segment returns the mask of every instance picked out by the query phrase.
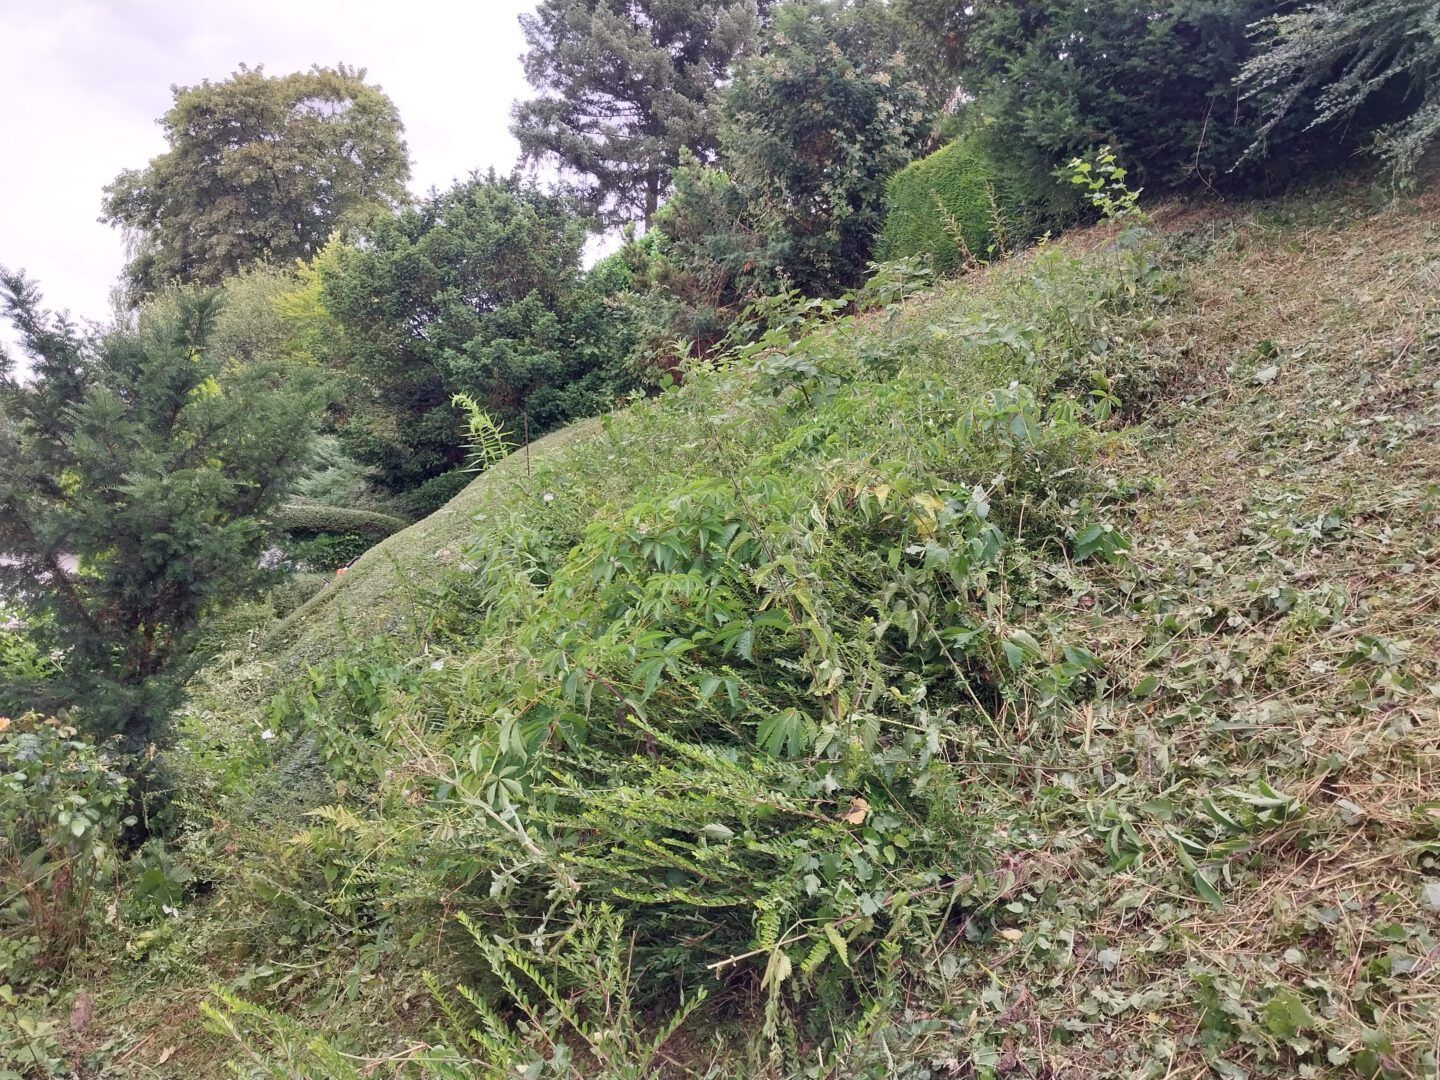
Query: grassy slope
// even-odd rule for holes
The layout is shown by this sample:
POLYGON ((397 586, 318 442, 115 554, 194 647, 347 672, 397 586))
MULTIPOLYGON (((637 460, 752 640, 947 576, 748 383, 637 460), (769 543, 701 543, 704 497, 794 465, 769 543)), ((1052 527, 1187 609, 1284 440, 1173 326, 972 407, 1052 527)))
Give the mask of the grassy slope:
POLYGON ((429 585, 443 568, 455 564, 463 550, 473 515, 481 511, 488 500, 525 481, 527 466, 545 460, 595 431, 599 422, 588 419, 533 442, 528 453, 519 450, 481 476, 442 509, 368 550, 348 571, 269 633, 260 648, 263 655, 282 666, 323 656, 334 650, 342 625, 353 639, 363 640, 380 633, 394 633, 405 623, 408 591, 429 585))
POLYGON ((337 653, 346 642, 365 642, 375 637, 401 635, 415 621, 417 600, 445 571, 461 559, 472 517, 490 501, 526 483, 527 470, 592 435, 598 428, 598 420, 585 420, 536 440, 527 453, 519 450, 479 477, 442 509, 375 545, 303 605, 241 647, 225 654, 203 675, 195 695, 201 714, 218 701, 261 699, 311 665, 337 653))
MULTIPOLYGON (((1187 275, 1187 296, 1147 328, 1143 348, 1178 376, 1155 412, 1112 449, 1105 467, 1118 479, 1153 478, 1124 512, 1136 548, 1115 582, 1082 581, 1051 615, 1117 675, 1109 696, 1075 711, 1063 732, 1010 732, 1010 764, 958 768, 968 799, 1009 826, 1008 887, 976 913, 1004 929, 976 937, 969 914, 910 964, 883 1053, 938 1075, 1161 1076, 1336 1074, 1431 1075, 1440 987, 1440 918, 1422 890, 1435 880, 1440 788, 1440 495, 1440 254, 1434 196, 1371 214, 1339 200, 1169 220, 1199 252, 1187 275), (1225 863, 1232 881, 1218 910, 1199 901, 1167 831, 1202 831, 1201 796, 1235 815, 1227 790, 1253 791, 1262 779, 1307 807, 1299 822, 1249 826, 1225 863)), ((210 691, 251 700, 339 642, 339 613, 352 639, 403 625, 414 592, 398 584, 457 554, 470 515, 499 482, 519 483, 523 463, 513 458, 438 515, 385 542, 242 661, 211 675, 210 691)), ((202 968, 176 977, 148 974, 153 993, 113 985, 108 1032, 121 1039, 133 1075, 196 1075, 223 1049, 197 1038, 194 1007, 209 976, 202 968), (179 1044, 159 1074, 149 1069, 164 1046, 179 1044)), ((368 1013, 367 1025, 406 1040, 405 1004, 368 1013)), ((584 434, 585 426, 552 436, 547 449, 584 434)), ((906 317, 925 320, 923 301, 906 317)))

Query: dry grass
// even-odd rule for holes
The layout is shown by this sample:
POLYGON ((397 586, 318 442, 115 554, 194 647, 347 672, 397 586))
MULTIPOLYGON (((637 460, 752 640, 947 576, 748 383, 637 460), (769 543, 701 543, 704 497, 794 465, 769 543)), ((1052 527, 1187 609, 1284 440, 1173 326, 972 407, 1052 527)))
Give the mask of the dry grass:
POLYGON ((1440 302, 1439 196, 1433 193, 1372 214, 1336 198, 1296 223, 1282 206, 1222 214, 1170 211, 1166 225, 1177 247, 1198 242, 1209 251, 1188 269, 1185 299, 1151 326, 1146 351, 1181 376, 1108 461, 1117 478, 1153 477, 1152 489, 1129 505, 1132 565, 1063 615, 1116 679, 1108 700, 1084 709, 1046 752, 1012 747, 1019 770, 985 787, 986 812, 1045 834, 1046 858, 1023 861, 1028 897, 1013 916, 1022 938, 1006 953, 956 943, 950 980, 917 979, 911 1003, 918 1016, 955 1017, 910 1050, 965 1076, 1434 1076, 1440 1045, 1440 917, 1424 887, 1440 881, 1440 302), (1220 910, 1198 901, 1170 834, 1203 827, 1202 799, 1264 781, 1308 807, 1298 822, 1252 833, 1246 850, 1226 858, 1220 910), (1130 822, 1140 850, 1135 864, 1115 873, 1091 823, 1105 809, 1130 822), (984 1055, 955 1051, 956 1036, 988 1048, 984 1055), (1133 693, 1148 674, 1154 691, 1133 693), (1293 999, 1305 1014, 1283 1015, 1293 999))

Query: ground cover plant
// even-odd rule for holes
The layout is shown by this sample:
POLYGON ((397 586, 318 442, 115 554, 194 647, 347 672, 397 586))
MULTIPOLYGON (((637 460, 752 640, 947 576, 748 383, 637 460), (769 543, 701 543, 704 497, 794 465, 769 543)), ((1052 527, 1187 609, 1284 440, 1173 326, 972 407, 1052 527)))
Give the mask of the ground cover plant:
POLYGON ((233 1061, 244 1075, 679 1075, 1433 1076, 1436 847, 1436 350, 1433 199, 1372 211, 1357 194, 1220 216, 1173 212, 1149 238, 1121 222, 878 311, 810 306, 677 389, 487 472, 460 514, 420 524, 369 552, 345 579, 206 676, 177 762, 194 824, 175 855, 209 891, 182 886, 174 917, 120 913, 128 975, 99 991, 101 1025, 73 1042, 113 1046, 114 1069, 208 1070, 233 1061))

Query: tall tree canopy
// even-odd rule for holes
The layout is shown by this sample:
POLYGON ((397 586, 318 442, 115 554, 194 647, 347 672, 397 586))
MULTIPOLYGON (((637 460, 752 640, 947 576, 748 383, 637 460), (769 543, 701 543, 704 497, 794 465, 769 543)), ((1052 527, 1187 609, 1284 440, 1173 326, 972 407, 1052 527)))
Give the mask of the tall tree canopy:
POLYGON ((641 219, 648 228, 685 147, 701 160, 709 160, 716 150, 718 89, 736 58, 755 40, 759 24, 758 0, 543 0, 534 14, 520 17, 528 48, 524 62, 527 77, 540 96, 515 106, 513 130, 527 159, 552 163, 571 177, 591 208, 607 226, 641 219))
POLYGON ((8 357, 0 356, 0 548, 0 595, 16 596, 37 617, 30 633, 61 656, 59 673, 32 687, 5 686, 0 704, 9 709, 72 710, 76 720, 98 737, 121 736, 127 750, 138 754, 160 741, 196 656, 196 632, 203 615, 244 590, 256 574, 265 535, 264 518, 307 460, 315 405, 302 383, 260 364, 226 365, 206 344, 216 311, 214 294, 183 293, 131 327, 88 340, 65 321, 43 313, 35 286, 19 275, 0 270, 0 298, 33 365, 29 382, 14 377, 8 357))
POLYGON ((347 395, 341 437, 351 456, 374 469, 388 487, 404 490, 460 464, 465 456, 461 418, 450 402, 454 392, 469 393, 498 420, 518 432, 526 421, 532 435, 608 404, 611 395, 599 392, 615 350, 622 358, 627 348, 611 341, 612 328, 597 318, 579 266, 587 227, 569 200, 493 174, 473 178, 402 212, 376 221, 356 246, 339 246, 318 261, 325 306, 340 326, 331 362, 354 377, 354 392, 347 395))
POLYGON ((160 121, 170 148, 143 169, 123 172, 105 190, 103 220, 134 231, 136 252, 125 273, 133 296, 144 296, 170 281, 215 284, 258 260, 306 258, 316 253, 340 222, 378 207, 393 207, 404 198, 409 166, 398 111, 382 90, 365 82, 365 70, 338 66, 277 77, 243 66, 227 81, 173 88, 174 105, 160 121))
POLYGON ((722 163, 750 203, 750 221, 758 233, 779 241, 779 267, 804 291, 816 293, 854 285, 862 277, 883 219, 887 178, 910 161, 933 127, 925 87, 905 49, 911 40, 909 26, 885 0, 792 0, 777 7, 765 34, 762 52, 743 63, 726 95, 722 163))

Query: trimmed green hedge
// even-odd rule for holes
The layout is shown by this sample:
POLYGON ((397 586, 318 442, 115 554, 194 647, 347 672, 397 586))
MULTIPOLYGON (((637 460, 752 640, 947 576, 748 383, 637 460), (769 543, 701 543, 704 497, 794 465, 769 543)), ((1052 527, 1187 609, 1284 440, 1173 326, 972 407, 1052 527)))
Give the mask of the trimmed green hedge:
POLYGON ((924 158, 917 160, 892 177, 887 188, 887 217, 879 246, 881 258, 888 260, 930 254, 937 272, 952 272, 965 264, 965 252, 955 235, 958 231, 971 255, 978 259, 988 259, 993 237, 994 210, 991 204, 991 192, 1009 231, 1019 229, 1021 217, 1011 186, 1000 179, 992 162, 973 137, 959 140, 924 158))
POLYGON ((369 511, 312 504, 285 504, 274 511, 274 522, 285 532, 293 536, 314 536, 324 534, 334 534, 365 537, 376 540, 384 538, 408 526, 409 522, 396 516, 369 511))
POLYGON ((478 474, 465 469, 456 469, 432 477, 404 494, 405 500, 417 516, 422 518, 439 510, 468 487, 478 474))

